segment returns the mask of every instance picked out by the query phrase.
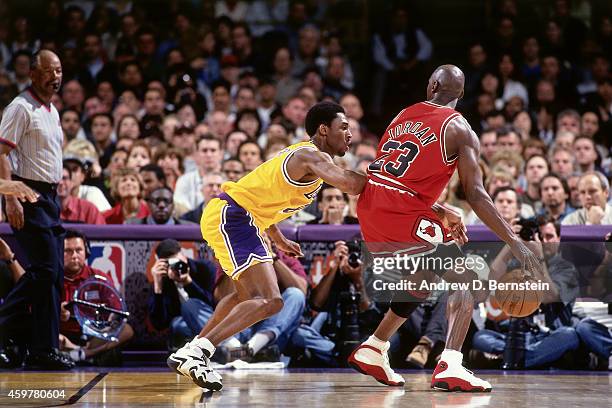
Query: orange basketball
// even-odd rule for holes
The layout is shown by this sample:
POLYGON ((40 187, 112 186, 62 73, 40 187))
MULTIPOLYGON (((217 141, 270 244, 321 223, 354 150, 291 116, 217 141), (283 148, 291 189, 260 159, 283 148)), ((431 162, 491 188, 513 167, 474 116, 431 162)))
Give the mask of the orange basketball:
POLYGON ((538 309, 541 303, 542 295, 542 291, 524 286, 537 283, 530 277, 524 278, 521 270, 518 269, 505 273, 497 283, 499 287, 495 291, 495 297, 501 308, 507 315, 514 317, 523 317, 528 316, 538 309), (511 287, 517 284, 523 284, 523 288, 511 287))

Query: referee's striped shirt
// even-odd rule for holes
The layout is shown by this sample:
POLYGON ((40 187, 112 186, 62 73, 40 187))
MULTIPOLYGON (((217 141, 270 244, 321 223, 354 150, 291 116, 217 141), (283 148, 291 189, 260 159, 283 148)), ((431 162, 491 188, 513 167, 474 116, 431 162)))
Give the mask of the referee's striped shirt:
POLYGON ((9 146, 13 149, 8 156, 13 174, 26 179, 51 183, 59 183, 62 175, 62 150, 63 134, 57 109, 52 104, 46 105, 29 88, 17 96, 5 109, 0 124, 0 142, 9 146))

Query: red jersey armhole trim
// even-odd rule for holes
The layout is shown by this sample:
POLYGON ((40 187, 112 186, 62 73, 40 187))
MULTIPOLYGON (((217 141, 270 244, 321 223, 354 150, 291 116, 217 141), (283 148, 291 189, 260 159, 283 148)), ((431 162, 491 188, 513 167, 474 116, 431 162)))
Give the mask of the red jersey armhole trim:
POLYGON ((449 123, 456 118, 460 116, 460 113, 456 112, 448 117, 444 122, 441 127, 441 144, 440 142, 441 149, 441 154, 443 162, 448 166, 452 165, 456 160, 456 156, 454 160, 449 161, 446 153, 445 138, 445 134, 446 128, 449 123))

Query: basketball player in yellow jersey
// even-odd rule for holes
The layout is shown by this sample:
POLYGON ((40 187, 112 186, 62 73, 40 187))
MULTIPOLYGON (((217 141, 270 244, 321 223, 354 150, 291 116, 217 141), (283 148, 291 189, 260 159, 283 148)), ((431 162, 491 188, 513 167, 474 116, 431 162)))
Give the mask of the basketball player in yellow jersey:
POLYGON ((285 238, 276 225, 312 202, 324 181, 350 194, 360 194, 366 182, 366 176, 337 167, 331 159, 335 156, 344 156, 349 149, 351 136, 344 110, 340 105, 330 102, 322 102, 313 106, 307 114, 305 121, 306 132, 312 137, 310 141, 292 145, 282 151, 274 158, 262 164, 237 182, 227 182, 221 188, 224 192, 206 205, 201 221, 202 236, 213 250, 225 273, 232 278, 236 291, 220 301, 210 319, 197 337, 167 359, 168 367, 190 378, 200 387, 211 390, 220 390, 222 386, 221 376, 210 368, 210 360, 218 344, 254 324, 278 313, 284 305, 272 264, 273 258, 261 235, 266 232, 278 249, 293 256, 302 256, 299 244, 285 238))

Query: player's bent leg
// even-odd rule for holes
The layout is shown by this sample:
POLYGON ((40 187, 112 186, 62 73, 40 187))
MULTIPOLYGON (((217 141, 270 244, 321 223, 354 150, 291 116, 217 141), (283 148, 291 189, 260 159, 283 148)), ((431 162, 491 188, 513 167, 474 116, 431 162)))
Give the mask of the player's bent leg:
POLYGON ((397 302, 392 302, 390 310, 385 315, 374 334, 363 343, 355 349, 348 359, 348 364, 353 368, 362 374, 371 376, 379 382, 389 386, 402 386, 406 383, 402 376, 394 372, 390 365, 388 357, 388 352, 390 345, 389 339, 406 320, 419 303, 397 302))
POLYGON ((449 391, 476 392, 490 392, 492 388, 490 383, 477 377, 462 365, 463 356, 460 351, 468 329, 471 318, 474 301, 473 295, 468 291, 456 291, 449 295, 447 305, 448 325, 448 329, 446 345, 447 347, 443 352, 439 361, 434 371, 431 382, 431 388, 438 390, 449 391))

